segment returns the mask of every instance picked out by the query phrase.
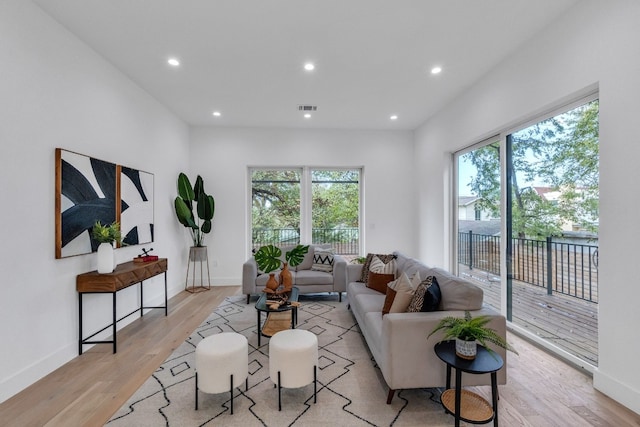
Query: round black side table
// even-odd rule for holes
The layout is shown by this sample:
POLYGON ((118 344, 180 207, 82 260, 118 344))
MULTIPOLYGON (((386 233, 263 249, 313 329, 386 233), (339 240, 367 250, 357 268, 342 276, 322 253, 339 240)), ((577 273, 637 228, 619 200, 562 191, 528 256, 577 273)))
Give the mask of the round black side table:
POLYGON ((467 360, 457 356, 455 350, 455 341, 444 341, 435 345, 434 349, 438 357, 447 364, 446 383, 446 389, 441 396, 441 401, 446 411, 454 415, 456 427, 460 427, 460 420, 474 424, 483 424, 493 420, 494 427, 498 427, 498 408, 497 371, 501 369, 504 363, 502 358, 498 353, 488 351, 485 347, 478 345, 476 358, 472 360, 467 360), (461 383, 462 372, 473 374, 484 374, 488 373, 491 375, 492 405, 479 395, 466 390, 462 390, 461 383), (456 379, 455 389, 451 389, 451 368, 456 369, 456 379))

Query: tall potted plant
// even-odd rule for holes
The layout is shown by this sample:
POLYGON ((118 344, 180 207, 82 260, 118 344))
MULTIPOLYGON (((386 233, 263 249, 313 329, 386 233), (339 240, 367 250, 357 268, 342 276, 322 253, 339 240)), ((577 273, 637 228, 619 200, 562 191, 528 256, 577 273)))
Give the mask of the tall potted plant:
POLYGON ((198 175, 194 185, 192 186, 189 179, 186 174, 180 173, 177 181, 178 189, 178 195, 175 199, 174 204, 177 217, 179 221, 184 227, 188 228, 193 241, 193 246, 189 257, 201 261, 206 259, 206 247, 203 243, 204 235, 210 233, 212 228, 212 222, 215 211, 215 202, 213 196, 205 193, 202 176, 198 175))

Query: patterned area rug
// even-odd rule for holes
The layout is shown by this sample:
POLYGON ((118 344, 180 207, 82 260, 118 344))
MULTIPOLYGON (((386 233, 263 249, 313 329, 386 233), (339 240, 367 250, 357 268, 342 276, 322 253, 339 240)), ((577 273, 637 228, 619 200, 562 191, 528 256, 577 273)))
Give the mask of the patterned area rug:
MULTIPOLYGON (((158 369, 107 424, 111 427, 120 426, 286 426, 447 426, 453 424, 453 417, 445 414, 439 402, 440 389, 399 390, 390 405, 386 404, 388 389, 345 302, 338 302, 336 296, 322 295, 300 296, 301 305, 298 311, 298 328, 308 330, 317 335, 319 344, 318 390, 317 403, 313 404, 313 384, 297 389, 282 389, 282 411, 278 412, 278 394, 270 378, 268 360, 269 338, 261 338, 261 346, 257 348, 256 313, 254 302, 246 305, 246 296, 228 297, 158 369), (199 411, 194 410, 195 388, 194 370, 195 348, 204 337, 226 331, 232 331, 245 335, 249 343, 249 387, 246 392, 244 385, 234 390, 234 415, 229 411, 230 393, 213 394, 199 393, 199 411)), ((428 367, 424 369, 445 367, 428 367)))

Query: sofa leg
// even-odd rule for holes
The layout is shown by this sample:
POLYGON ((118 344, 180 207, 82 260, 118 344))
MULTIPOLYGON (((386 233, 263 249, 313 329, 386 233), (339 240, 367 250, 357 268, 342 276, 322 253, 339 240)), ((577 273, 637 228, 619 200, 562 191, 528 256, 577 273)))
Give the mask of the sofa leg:
POLYGON ((247 302, 245 303, 249 304, 250 300, 251 294, 247 294, 247 302))
POLYGON ((343 301, 342 300, 342 292, 338 292, 339 298, 339 302, 343 301))
POLYGON ((395 390, 394 389, 390 389, 388 395, 386 404, 391 404, 391 402, 394 396, 395 392, 395 390))

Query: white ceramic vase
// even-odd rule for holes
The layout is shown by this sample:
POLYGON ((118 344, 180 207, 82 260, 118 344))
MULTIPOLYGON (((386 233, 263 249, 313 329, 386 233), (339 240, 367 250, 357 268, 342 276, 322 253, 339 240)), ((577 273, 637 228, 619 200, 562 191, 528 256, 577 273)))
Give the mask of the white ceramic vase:
POLYGON ((475 359, 477 352, 477 344, 476 340, 470 341, 463 340, 456 338, 456 354, 460 357, 469 360, 475 359))
POLYGON ((115 265, 114 249, 112 243, 101 243, 98 248, 97 253, 98 262, 97 271, 102 274, 107 273, 113 272, 115 265))

